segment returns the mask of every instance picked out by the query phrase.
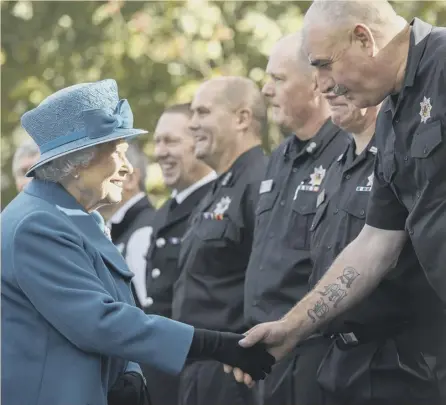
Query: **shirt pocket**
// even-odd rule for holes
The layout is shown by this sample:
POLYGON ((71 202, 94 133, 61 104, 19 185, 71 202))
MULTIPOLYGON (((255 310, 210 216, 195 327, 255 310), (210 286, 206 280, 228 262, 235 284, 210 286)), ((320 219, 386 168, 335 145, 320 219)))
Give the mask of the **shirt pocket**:
POLYGON ((355 194, 351 197, 341 209, 346 213, 346 217, 343 223, 345 228, 340 236, 341 249, 345 248, 346 246, 358 236, 364 226, 366 217, 367 209, 370 193, 368 192, 354 191, 355 194))
POLYGON ((267 221, 270 216, 273 207, 278 196, 278 190, 266 193, 260 194, 255 214, 256 214, 256 228, 261 229, 267 226, 267 221))
POLYGON ((435 121, 428 124, 421 124, 414 136, 411 145, 411 156, 415 159, 418 173, 425 173, 428 179, 432 179, 439 172, 444 163, 445 156, 442 137, 442 125, 440 121, 435 121))
POLYGON ((316 211, 316 203, 318 192, 300 190, 295 201, 293 201, 289 226, 286 238, 286 241, 291 248, 299 250, 310 250, 310 230, 316 211))
POLYGON ((203 218, 200 223, 201 224, 196 225, 196 234, 200 240, 216 247, 222 246, 220 247, 226 246, 230 243, 238 244, 240 241, 239 233, 236 226, 231 221, 229 217, 221 220, 203 218))

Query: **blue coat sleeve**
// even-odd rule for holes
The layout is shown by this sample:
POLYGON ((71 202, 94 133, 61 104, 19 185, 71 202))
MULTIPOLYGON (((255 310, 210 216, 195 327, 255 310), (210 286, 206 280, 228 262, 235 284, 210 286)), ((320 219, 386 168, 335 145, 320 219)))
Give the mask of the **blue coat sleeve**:
POLYGON ((169 373, 178 373, 183 368, 193 335, 193 327, 163 317, 146 315, 142 310, 129 304, 115 301, 105 288, 102 282, 97 275, 92 260, 83 248, 83 240, 73 229, 69 222, 50 212, 43 211, 31 214, 24 218, 16 229, 13 244, 13 265, 18 285, 39 313, 68 340, 83 351, 99 353, 103 355, 116 356, 135 362, 149 364, 169 373))

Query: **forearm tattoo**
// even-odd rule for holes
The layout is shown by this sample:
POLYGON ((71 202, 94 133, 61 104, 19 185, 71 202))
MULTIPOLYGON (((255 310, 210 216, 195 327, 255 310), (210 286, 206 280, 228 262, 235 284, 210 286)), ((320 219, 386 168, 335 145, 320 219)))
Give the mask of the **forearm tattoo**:
POLYGON ((315 303, 313 308, 306 312, 313 323, 316 323, 318 319, 322 319, 326 317, 330 310, 329 303, 333 303, 333 308, 337 308, 339 304, 348 294, 348 289, 350 289, 355 280, 359 275, 358 271, 352 267, 346 267, 343 271, 342 275, 338 277, 339 283, 332 283, 322 287, 324 290, 314 290, 323 297, 315 303))

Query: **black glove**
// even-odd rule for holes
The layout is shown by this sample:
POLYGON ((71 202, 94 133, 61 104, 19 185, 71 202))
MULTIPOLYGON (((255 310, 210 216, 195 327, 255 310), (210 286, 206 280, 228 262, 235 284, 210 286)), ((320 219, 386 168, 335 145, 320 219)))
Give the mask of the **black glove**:
POLYGON ((255 380, 260 380, 265 378, 267 374, 271 372, 271 368, 275 361, 274 357, 266 351, 266 347, 263 343, 259 343, 249 348, 243 348, 237 343, 245 336, 229 332, 220 332, 203 329, 195 329, 193 338, 188 357, 190 359, 212 359, 231 366, 236 367, 249 374, 255 380))
POLYGON ((109 392, 107 397, 108 405, 150 405, 150 400, 146 386, 142 376, 136 372, 129 372, 120 376, 109 392))

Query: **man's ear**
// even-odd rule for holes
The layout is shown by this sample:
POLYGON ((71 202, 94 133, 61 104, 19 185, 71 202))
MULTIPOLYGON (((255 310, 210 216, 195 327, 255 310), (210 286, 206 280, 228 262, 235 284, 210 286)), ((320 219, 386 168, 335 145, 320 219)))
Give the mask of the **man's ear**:
POLYGON ((240 129, 244 130, 250 127, 250 126, 252 122, 252 111, 248 108, 241 108, 236 112, 237 122, 237 128, 240 129))
POLYGON ((352 32, 352 41, 360 44, 361 48, 364 48, 370 56, 374 56, 375 44, 375 40, 370 28, 363 24, 356 24, 356 25, 352 32))

